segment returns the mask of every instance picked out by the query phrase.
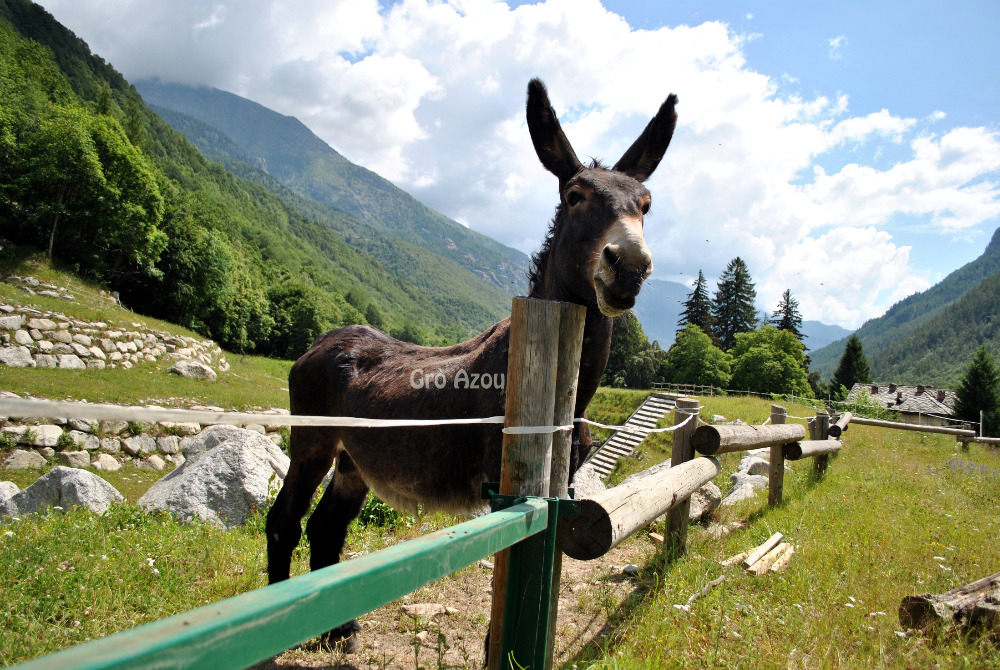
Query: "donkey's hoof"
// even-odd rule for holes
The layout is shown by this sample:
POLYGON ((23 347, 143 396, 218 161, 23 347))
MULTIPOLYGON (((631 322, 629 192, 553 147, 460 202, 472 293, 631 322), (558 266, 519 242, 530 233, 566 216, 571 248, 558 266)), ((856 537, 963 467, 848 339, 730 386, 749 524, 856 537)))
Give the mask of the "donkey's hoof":
POLYGON ((359 623, 355 620, 352 620, 326 632, 321 637, 321 641, 330 647, 348 654, 356 652, 359 646, 358 635, 362 629, 359 623))

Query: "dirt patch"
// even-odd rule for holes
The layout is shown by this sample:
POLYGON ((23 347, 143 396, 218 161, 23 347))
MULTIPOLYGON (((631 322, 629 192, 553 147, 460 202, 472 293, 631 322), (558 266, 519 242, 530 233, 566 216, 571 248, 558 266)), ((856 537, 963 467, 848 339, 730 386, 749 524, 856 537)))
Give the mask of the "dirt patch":
MULTIPOLYGON (((481 668, 484 662, 483 641, 487 632, 492 590, 492 568, 479 562, 359 618, 362 627, 356 652, 349 654, 311 642, 255 666, 253 670, 273 670, 291 668, 335 668, 339 670, 438 668, 481 668), (451 611, 426 618, 405 614, 402 605, 437 603, 451 611)), ((584 562, 564 557, 560 591, 555 653, 557 665, 577 658, 590 646, 603 647, 614 634, 613 623, 622 604, 631 596, 644 594, 645 588, 641 575, 624 575, 623 568, 630 564, 642 566, 652 559, 656 548, 641 534, 597 560, 584 562)))

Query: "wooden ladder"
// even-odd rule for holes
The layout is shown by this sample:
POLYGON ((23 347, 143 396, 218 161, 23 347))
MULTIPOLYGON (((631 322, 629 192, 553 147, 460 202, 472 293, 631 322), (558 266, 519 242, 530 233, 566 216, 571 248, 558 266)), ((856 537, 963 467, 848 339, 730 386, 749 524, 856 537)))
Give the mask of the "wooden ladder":
POLYGON ((630 456, 663 416, 674 409, 675 404, 673 399, 663 394, 652 393, 623 424, 631 430, 620 430, 613 433, 600 447, 596 449, 586 461, 599 475, 603 480, 610 473, 619 459, 630 456))

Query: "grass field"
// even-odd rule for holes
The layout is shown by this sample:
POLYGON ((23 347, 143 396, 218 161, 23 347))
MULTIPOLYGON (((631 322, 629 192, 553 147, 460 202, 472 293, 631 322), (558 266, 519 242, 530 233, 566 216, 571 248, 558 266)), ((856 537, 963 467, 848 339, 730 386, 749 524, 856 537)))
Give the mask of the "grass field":
MULTIPOLYGON (((805 668, 848 667, 867 668, 1000 667, 1000 650, 983 640, 965 640, 938 632, 916 635, 900 629, 896 612, 903 595, 946 591, 1000 570, 1000 453, 974 446, 969 453, 958 452, 948 437, 854 426, 845 435, 845 447, 821 480, 812 479, 810 463, 797 463, 786 476, 784 505, 767 510, 765 496, 718 512, 714 522, 739 522, 745 525, 720 541, 699 525, 691 528, 687 555, 675 563, 663 566, 653 546, 629 596, 601 601, 612 623, 607 636, 593 641, 575 661, 577 668, 674 668, 678 667, 805 668), (753 578, 717 562, 760 543, 777 530, 797 546, 790 567, 782 573, 753 578), (723 573, 728 579, 694 603, 689 614, 674 608, 723 573), (957 461, 984 467, 954 470, 957 461)), ((262 586, 265 581, 261 518, 244 528, 223 532, 204 526, 184 526, 126 505, 99 517, 80 510, 52 512, 5 525, 0 540, 0 597, 7 605, 0 614, 0 662, 8 664, 262 586)), ((402 517, 386 528, 354 526, 348 545, 356 551, 369 551, 452 523, 454 518, 436 515, 418 519, 402 517)), ((703 412, 760 424, 770 411, 768 401, 744 398, 703 398, 703 412)), ((607 390, 597 396, 591 413, 600 420, 629 413, 643 394, 607 390)), ((669 433, 623 464, 620 475, 649 466, 669 450, 669 433)), ((296 553, 295 572, 305 572, 307 551, 303 545, 296 553)), ((722 456, 722 473, 735 471, 739 455, 722 456)), ((629 542, 649 544, 641 532, 629 542)), ((135 483, 134 496, 149 484, 135 483)), ((723 474, 717 482, 725 490, 728 484, 723 474)))

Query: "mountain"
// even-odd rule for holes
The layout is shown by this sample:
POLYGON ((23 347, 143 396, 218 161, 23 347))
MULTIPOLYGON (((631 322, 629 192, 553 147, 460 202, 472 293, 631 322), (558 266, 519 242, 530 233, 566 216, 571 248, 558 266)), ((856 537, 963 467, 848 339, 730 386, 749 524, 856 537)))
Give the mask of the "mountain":
MULTIPOLYGON (((912 375, 920 372, 934 376, 939 381, 952 378, 951 367, 959 362, 940 360, 941 374, 935 373, 929 359, 935 346, 924 325, 933 330, 939 327, 948 329, 949 325, 941 318, 964 297, 1000 271, 1000 229, 998 229, 981 256, 951 273, 940 282, 927 290, 910 296, 892 306, 883 316, 867 321, 856 333, 862 342, 866 356, 872 365, 872 374, 891 374, 896 365, 901 365, 901 347, 905 348, 904 340, 920 331, 923 335, 916 340, 909 340, 910 357, 922 352, 924 363, 918 366, 908 364, 898 369, 912 375), (882 364, 883 351, 887 357, 882 364)), ((840 340, 812 353, 812 367, 826 377, 831 376, 843 352, 845 340, 840 340)), ((901 384, 907 382, 934 384, 934 379, 900 379, 890 380, 901 384)), ((986 309, 984 318, 988 319, 997 313, 995 307, 986 309)), ((972 297, 978 302, 982 295, 978 293, 972 297)))
MULTIPOLYGON (((693 289, 686 285, 666 280, 650 279, 644 285, 638 297, 633 310, 648 338, 657 341, 662 349, 667 350, 675 340, 678 321, 684 308, 683 304, 693 289)), ((819 349, 837 340, 848 336, 851 332, 839 326, 825 324, 818 321, 803 321, 801 332, 806 336, 805 345, 811 350, 819 349)), ((770 312, 761 311, 762 317, 770 317, 770 312)))
MULTIPOLYGON (((392 202, 413 205, 416 214, 398 213, 402 234, 390 236, 375 229, 391 225, 373 214, 364 222, 346 211, 293 192, 253 164, 255 154, 245 151, 232 172, 213 162, 143 103, 135 88, 45 10, 27 0, 0 0, 0 215, 3 236, 24 248, 51 249, 50 255, 64 267, 120 293, 123 303, 133 310, 186 326, 218 341, 231 351, 295 358, 327 327, 368 322, 408 340, 440 345, 469 335, 509 313, 512 278, 523 274, 512 268, 527 258, 445 219, 396 192, 392 202), (456 259, 448 240, 462 253, 479 257, 456 259), (351 235, 364 235, 365 244, 346 240, 351 235), (428 249, 438 243, 446 251, 428 249)), ((202 131, 219 134, 219 153, 239 154, 236 141, 202 125, 202 131)), ((380 182, 369 195, 389 198, 394 187, 380 182)), ((359 172, 353 178, 379 179, 359 172)))
POLYGON ((293 191, 346 212, 367 225, 339 231, 349 243, 362 248, 396 270, 404 270, 398 258, 397 244, 384 245, 385 238, 417 247, 455 263, 504 292, 509 296, 525 294, 528 257, 460 224, 431 209, 375 173, 349 161, 313 133, 296 118, 283 115, 237 95, 213 88, 188 86, 147 79, 134 83, 143 99, 215 161, 222 155, 260 168, 293 191), (162 110, 171 110, 205 123, 217 133, 189 133, 189 125, 162 110))

